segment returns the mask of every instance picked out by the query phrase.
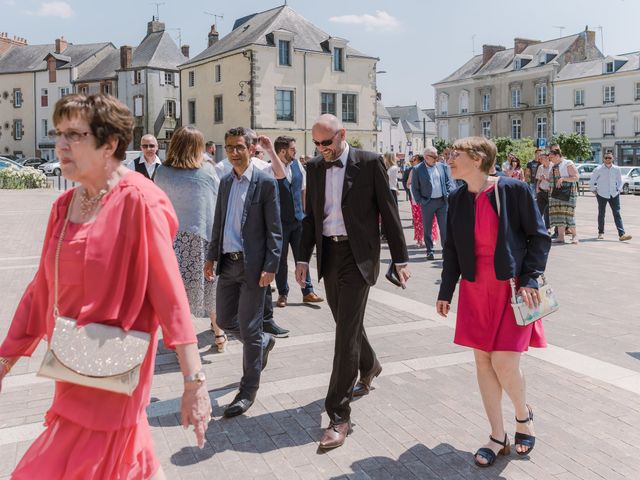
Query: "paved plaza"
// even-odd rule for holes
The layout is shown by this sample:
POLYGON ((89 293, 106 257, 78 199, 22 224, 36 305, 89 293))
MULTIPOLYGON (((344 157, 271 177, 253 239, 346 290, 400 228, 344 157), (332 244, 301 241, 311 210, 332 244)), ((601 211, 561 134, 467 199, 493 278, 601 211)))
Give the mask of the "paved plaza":
MULTIPOLYGON (((476 383, 472 352, 452 344, 455 308, 447 320, 434 314, 441 266, 439 251, 434 262, 426 262, 424 250, 415 249, 408 202, 400 201, 401 215, 410 251, 412 278, 406 291, 396 288, 382 278, 371 291, 365 323, 369 337, 384 367, 371 394, 353 402, 354 430, 343 447, 322 454, 316 447, 323 427, 329 422, 322 408, 333 357, 334 326, 327 304, 302 305, 299 289, 292 288, 289 307, 275 310, 278 323, 291 330, 291 338, 278 339, 264 374, 257 401, 245 416, 222 419, 223 406, 231 400, 241 373, 241 344, 232 340, 226 354, 216 354, 210 348, 213 338, 206 319, 195 320, 200 350, 214 408, 214 421, 209 425, 205 450, 195 447, 194 435, 178 425, 182 379, 174 353, 161 347, 158 353, 149 416, 156 449, 169 479, 335 479, 508 479, 519 480, 542 479, 640 479, 640 324, 640 196, 622 196, 622 212, 627 232, 637 236, 629 243, 619 243, 609 212, 605 241, 596 241, 596 200, 589 194, 578 199, 577 218, 581 244, 552 246, 546 275, 560 298, 561 310, 545 321, 549 349, 531 351, 523 359, 529 398, 535 412, 536 446, 530 457, 500 457, 491 469, 474 467, 472 453, 486 441, 489 432, 476 383)), ((5 336, 16 305, 37 267, 42 239, 54 191, 0 191, 0 339, 5 336)), ((42 343, 31 360, 22 360, 6 379, 0 398, 0 480, 7 479, 27 447, 42 430, 42 421, 53 392, 52 382, 34 376, 45 349, 42 343)), ((507 430, 512 438, 515 423, 509 400, 505 398, 507 430)), ((388 250, 383 246, 382 263, 389 263, 388 250)), ((315 290, 324 297, 322 283, 315 290)))

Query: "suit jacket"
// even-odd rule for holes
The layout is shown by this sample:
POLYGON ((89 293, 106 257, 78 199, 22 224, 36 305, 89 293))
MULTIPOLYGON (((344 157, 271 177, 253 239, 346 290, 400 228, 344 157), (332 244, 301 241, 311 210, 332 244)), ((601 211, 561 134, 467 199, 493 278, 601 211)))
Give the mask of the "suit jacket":
MULTIPOLYGON (((494 267, 497 279, 504 281, 517 276, 520 286, 538 288, 537 278, 544 272, 550 247, 550 239, 534 198, 527 184, 518 180, 502 176, 498 181, 498 189, 500 197, 500 206, 498 234, 494 256, 494 267)), ((451 301, 459 276, 469 281, 475 281, 475 267, 476 263, 474 235, 475 221, 475 194, 469 192, 465 183, 450 195, 447 222, 447 235, 443 253, 444 260, 441 284, 438 299, 451 301)), ((487 194, 493 207, 497 211, 497 205, 494 190, 487 194)))
MULTIPOLYGON (((432 190, 432 186, 430 176, 425 162, 421 162, 418 166, 413 167, 413 171, 411 185, 411 189, 415 202, 421 205, 425 205, 431 200, 432 190)), ((440 173, 440 179, 443 198, 446 200, 449 196, 450 192, 456 188, 456 185, 453 183, 447 167, 440 162, 436 162, 435 166, 440 173)))
MULTIPOLYGON (((379 271, 380 245, 379 215, 382 218, 392 258, 395 263, 407 263, 408 255, 398 211, 390 189, 382 157, 377 154, 356 149, 350 146, 347 160, 342 193, 342 212, 351 250, 362 276, 369 285, 375 285, 379 271)), ((323 221, 324 215, 326 170, 324 166, 324 159, 320 156, 307 163, 306 214, 304 219, 300 252, 300 261, 309 262, 314 246, 316 247, 319 278, 323 276, 323 221)))
POLYGON ((142 156, 135 159, 134 160, 134 170, 142 174, 147 178, 153 181, 155 177, 155 175, 157 171, 157 165, 152 176, 150 177, 147 170, 145 165, 145 161, 142 156))
MULTIPOLYGON (((245 277, 249 286, 257 286, 262 271, 273 273, 277 272, 282 246, 282 231, 276 181, 258 169, 254 168, 244 204, 241 225, 241 233, 243 246, 245 277)), ((219 187, 211 239, 207 259, 216 262, 216 274, 220 274, 225 222, 228 208, 239 208, 239 206, 228 204, 234 172, 224 176, 219 187)))

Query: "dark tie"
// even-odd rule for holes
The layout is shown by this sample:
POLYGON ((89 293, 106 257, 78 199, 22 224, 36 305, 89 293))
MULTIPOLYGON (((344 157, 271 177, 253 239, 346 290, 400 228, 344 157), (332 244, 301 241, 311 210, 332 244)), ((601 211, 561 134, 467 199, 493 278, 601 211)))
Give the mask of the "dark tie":
POLYGON ((328 169, 332 168, 333 167, 343 168, 343 165, 339 158, 338 160, 330 161, 324 161, 325 168, 328 169))

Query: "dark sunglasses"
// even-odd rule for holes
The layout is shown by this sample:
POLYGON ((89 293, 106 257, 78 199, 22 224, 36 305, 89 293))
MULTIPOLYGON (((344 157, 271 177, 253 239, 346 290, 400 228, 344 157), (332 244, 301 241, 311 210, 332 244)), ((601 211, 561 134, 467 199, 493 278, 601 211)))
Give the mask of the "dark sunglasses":
POLYGON ((149 149, 151 148, 155 148, 156 146, 152 144, 143 144, 142 143, 141 148, 149 149))
POLYGON ((556 150, 552 150, 548 153, 551 154, 556 155, 560 155, 560 151, 556 150))
POLYGON ((313 143, 317 146, 321 146, 319 145, 326 147, 330 146, 333 142, 333 140, 335 137, 339 132, 339 130, 337 133, 336 131, 330 139, 328 139, 320 141, 313 140, 313 143))

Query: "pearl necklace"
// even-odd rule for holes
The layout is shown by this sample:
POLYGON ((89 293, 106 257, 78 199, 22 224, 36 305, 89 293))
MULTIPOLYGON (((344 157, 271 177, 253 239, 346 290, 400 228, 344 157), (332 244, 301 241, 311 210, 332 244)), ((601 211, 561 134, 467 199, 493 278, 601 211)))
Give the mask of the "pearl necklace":
POLYGON ((80 198, 80 207, 81 213, 83 217, 87 217, 91 215, 94 211, 98 205, 100 201, 108 191, 107 189, 101 189, 97 194, 92 197, 89 195, 88 190, 83 188, 80 198))

